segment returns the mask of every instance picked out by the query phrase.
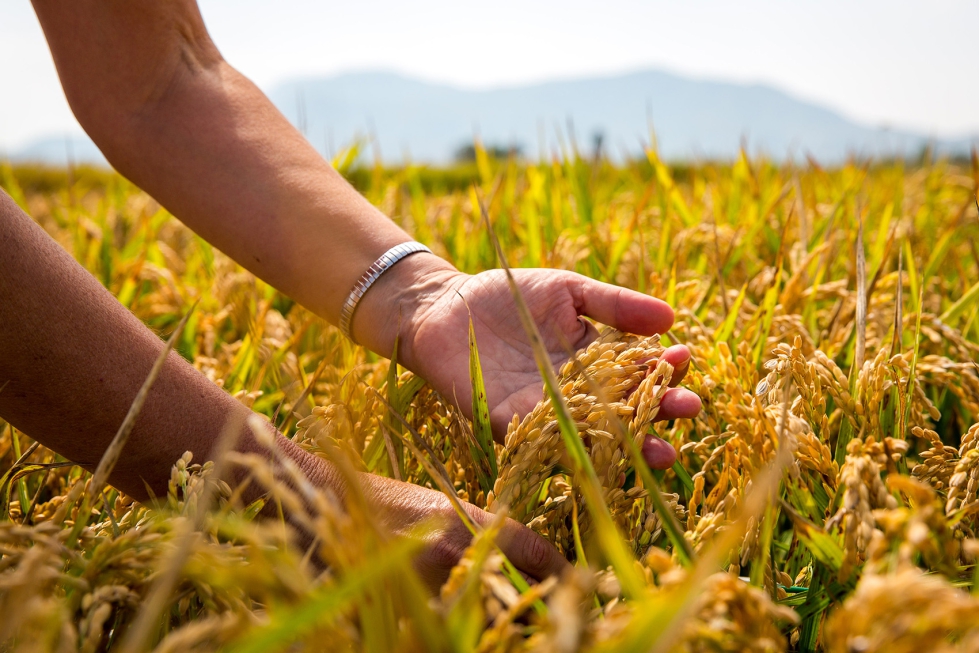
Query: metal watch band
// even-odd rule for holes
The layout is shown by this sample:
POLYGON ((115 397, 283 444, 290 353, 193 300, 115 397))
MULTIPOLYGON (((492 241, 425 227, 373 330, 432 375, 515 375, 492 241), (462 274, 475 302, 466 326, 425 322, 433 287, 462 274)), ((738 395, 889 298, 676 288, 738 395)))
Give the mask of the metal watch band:
POLYGON ((418 242, 412 241, 394 246, 381 255, 375 262, 371 264, 354 286, 344 302, 340 312, 339 328, 346 337, 352 340, 351 327, 354 313, 361 299, 374 282, 387 270, 404 258, 414 253, 423 252, 431 253, 431 249, 418 242))

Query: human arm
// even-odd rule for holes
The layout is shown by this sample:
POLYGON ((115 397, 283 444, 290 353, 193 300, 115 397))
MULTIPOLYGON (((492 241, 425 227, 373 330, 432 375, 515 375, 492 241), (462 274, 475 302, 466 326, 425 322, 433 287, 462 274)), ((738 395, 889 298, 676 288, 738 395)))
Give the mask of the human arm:
MULTIPOLYGON (((181 220, 248 269, 316 313, 335 323, 345 296, 362 273, 384 250, 411 238, 362 197, 325 162, 255 86, 225 62, 207 34, 195 2, 186 0, 161 3, 144 0, 33 0, 67 96, 78 119, 116 168, 151 194, 181 220)), ((485 372, 494 433, 500 440, 513 413, 526 414, 541 397, 541 381, 501 273, 466 276, 436 256, 417 254, 404 259, 383 275, 362 300, 352 323, 356 341, 387 357, 399 337, 399 362, 422 375, 446 397, 457 397, 464 412, 469 410, 466 300, 472 309, 485 372)), ((666 331, 672 322, 672 310, 661 301, 567 272, 549 270, 519 271, 519 280, 555 362, 566 358, 566 347, 582 347, 595 333, 576 318, 583 314, 624 330, 642 334, 666 331)), ((677 387, 665 396, 660 418, 692 417, 700 408, 696 395, 677 387)), ((650 464, 668 467, 673 456, 661 442, 648 439, 650 464)), ((680 345, 665 355, 682 373, 690 354, 680 345)))
MULTIPOLYGON (((222 58, 206 31, 195 1, 155 2, 151 0, 37 0, 33 3, 49 44, 67 99, 77 119, 117 170, 141 187, 192 229, 250 271, 318 315, 336 324, 343 300, 361 274, 388 248, 412 238, 357 193, 312 147, 257 88, 222 58)), ((360 306, 354 332, 358 342, 383 355, 391 355, 397 321, 373 316, 373 301, 360 306)), ((438 257, 416 255, 398 264, 413 297, 423 295, 427 278, 434 287, 458 271, 438 257)), ((416 310, 416 302, 402 301, 404 311, 416 310)))
MULTIPOLYGON (((0 416, 21 431, 89 470, 93 470, 122 422, 136 394, 165 345, 0 190, 0 416)), ((133 430, 109 482, 139 500, 166 495, 171 466, 187 450, 199 461, 210 459, 226 423, 244 423, 252 412, 171 351, 136 420, 133 430)), ((443 581, 470 538, 442 493, 365 473, 357 478, 385 528, 405 535, 416 525, 437 516, 443 524, 431 533, 415 565, 432 587, 443 581)), ((566 562, 545 541, 513 520, 506 522, 499 543, 509 558, 528 575, 541 579, 562 569, 566 562)), ((313 486, 328 488, 341 497, 348 489, 333 464, 306 452, 276 432, 273 442, 281 457, 291 459, 313 486)), ((247 427, 237 437, 237 451, 264 454, 268 452, 247 427)), ((466 508, 477 523, 488 524, 492 516, 468 504, 466 508)), ((255 499, 264 489, 248 486, 245 500, 255 499)), ((228 480, 233 484, 242 479, 232 473, 228 480)))

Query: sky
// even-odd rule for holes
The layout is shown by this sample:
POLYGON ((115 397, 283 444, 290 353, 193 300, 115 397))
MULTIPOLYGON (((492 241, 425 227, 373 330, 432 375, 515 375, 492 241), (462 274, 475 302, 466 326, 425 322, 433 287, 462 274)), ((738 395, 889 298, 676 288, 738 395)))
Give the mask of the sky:
MULTIPOLYGON (((715 0, 660 1, 498 0, 494 2, 359 0, 343 3, 308 0, 200 0, 201 9, 211 35, 227 60, 264 89, 287 78, 363 70, 387 70, 463 87, 482 88, 527 84, 545 80, 611 74, 654 68, 699 78, 773 85, 799 98, 819 103, 863 124, 907 129, 942 138, 979 133, 979 3, 975 0, 749 0, 738 2, 715 0)), ((1 0, 0 15, 0 152, 12 152, 41 137, 81 132, 64 99, 44 38, 28 0, 1 0)))

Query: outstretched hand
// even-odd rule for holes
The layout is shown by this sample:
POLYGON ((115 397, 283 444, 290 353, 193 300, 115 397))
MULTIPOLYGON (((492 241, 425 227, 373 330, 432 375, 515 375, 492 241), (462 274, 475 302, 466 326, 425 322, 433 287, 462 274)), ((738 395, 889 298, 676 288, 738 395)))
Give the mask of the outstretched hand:
MULTIPOLYGON (((486 388, 494 437, 501 442, 514 414, 524 417, 542 398, 542 382, 528 337, 524 330, 503 270, 493 270, 472 276, 460 274, 452 278, 414 319, 407 329, 408 338, 402 350, 404 363, 429 381, 443 396, 456 398, 463 412, 470 413, 471 389, 469 374, 468 326, 471 312, 486 388)), ((568 360, 568 351, 584 347, 598 336, 597 329, 583 317, 641 336, 667 332, 674 320, 673 311, 666 303, 640 293, 592 280, 576 273, 547 269, 514 269, 513 274, 555 367, 568 360)), ((664 394, 658 418, 662 420, 695 417, 702 407, 699 397, 689 390, 674 387, 664 394)), ((673 446, 649 434, 642 449, 649 466, 662 470, 675 462, 673 446)), ((679 345, 668 348, 662 356, 676 369, 670 384, 676 386, 682 379, 689 365, 690 355, 687 347, 679 345)))

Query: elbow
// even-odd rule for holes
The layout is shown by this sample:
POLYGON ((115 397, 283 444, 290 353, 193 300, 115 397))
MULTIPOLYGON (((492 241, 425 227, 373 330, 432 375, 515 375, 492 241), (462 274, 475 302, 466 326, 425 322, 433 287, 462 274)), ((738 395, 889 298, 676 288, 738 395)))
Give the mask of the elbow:
POLYGON ((126 93, 99 92, 98 88, 79 89, 73 92, 69 90, 69 85, 65 84, 65 92, 68 103, 76 119, 82 128, 112 164, 117 166, 113 153, 137 135, 138 116, 146 112, 146 107, 126 93))

